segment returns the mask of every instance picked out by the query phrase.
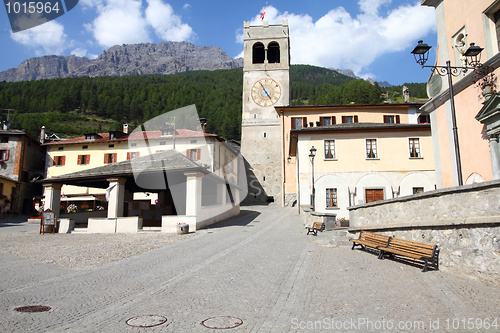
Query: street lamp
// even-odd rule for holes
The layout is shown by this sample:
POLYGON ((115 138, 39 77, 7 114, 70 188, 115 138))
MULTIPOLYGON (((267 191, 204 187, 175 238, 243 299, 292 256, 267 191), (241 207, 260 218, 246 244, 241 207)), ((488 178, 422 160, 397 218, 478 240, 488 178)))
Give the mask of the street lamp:
POLYGON ((310 150, 309 158, 310 158, 312 165, 312 189, 311 200, 312 210, 315 211, 315 198, 314 173, 314 160, 316 153, 317 150, 313 145, 310 150))
POLYGON ((480 54, 483 49, 472 42, 464 54, 466 58, 466 62, 465 66, 451 66, 450 60, 446 60, 446 66, 425 66, 426 61, 428 60, 429 50, 432 47, 424 43, 421 39, 412 52, 417 63, 423 67, 432 68, 432 71, 437 73, 441 76, 448 76, 449 95, 451 111, 453 135, 455 150, 456 163, 458 182, 459 187, 463 184, 462 172, 458 137, 458 130, 456 122, 456 118, 452 77, 453 76, 458 77, 459 75, 464 74, 470 69, 475 70, 479 67, 481 67, 480 58, 480 54))

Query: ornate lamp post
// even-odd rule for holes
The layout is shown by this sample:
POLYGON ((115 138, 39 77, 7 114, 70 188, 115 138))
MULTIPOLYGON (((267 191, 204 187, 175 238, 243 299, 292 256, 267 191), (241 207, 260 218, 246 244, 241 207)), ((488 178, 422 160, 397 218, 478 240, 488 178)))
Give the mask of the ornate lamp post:
POLYGON ((447 59, 446 66, 425 66, 431 46, 424 44, 422 40, 420 40, 417 45, 411 53, 414 55, 416 62, 423 67, 432 68, 432 71, 437 73, 441 76, 448 75, 449 96, 451 111, 453 136, 455 149, 456 166, 457 170, 458 184, 459 186, 463 185, 463 181, 461 164, 458 135, 458 130, 456 122, 456 118, 452 77, 453 76, 457 77, 460 75, 466 73, 469 69, 474 70, 481 66, 480 61, 480 54, 483 49, 472 42, 464 54, 466 58, 466 65, 458 67, 456 66, 451 66, 451 62, 447 59))
POLYGON ((315 184, 314 175, 314 160, 316 153, 317 150, 313 145, 310 150, 309 158, 310 158, 312 165, 312 187, 311 200, 312 210, 315 211, 315 187, 314 182, 315 184))

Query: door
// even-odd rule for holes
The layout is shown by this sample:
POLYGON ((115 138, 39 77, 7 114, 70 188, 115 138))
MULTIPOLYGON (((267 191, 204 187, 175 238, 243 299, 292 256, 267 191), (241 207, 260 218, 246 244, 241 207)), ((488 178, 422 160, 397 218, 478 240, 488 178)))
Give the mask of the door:
POLYGON ((384 194, 383 189, 366 189, 365 192, 366 203, 368 203, 383 200, 384 198, 384 194))

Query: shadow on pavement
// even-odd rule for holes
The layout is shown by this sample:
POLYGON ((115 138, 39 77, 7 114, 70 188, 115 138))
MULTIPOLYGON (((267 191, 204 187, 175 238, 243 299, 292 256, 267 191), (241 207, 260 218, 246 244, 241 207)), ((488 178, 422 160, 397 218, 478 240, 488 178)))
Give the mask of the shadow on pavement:
POLYGON ((222 221, 209 226, 208 227, 202 229, 209 229, 207 230, 221 228, 231 226, 245 226, 254 221, 261 213, 256 211, 250 210, 241 210, 239 215, 222 221))

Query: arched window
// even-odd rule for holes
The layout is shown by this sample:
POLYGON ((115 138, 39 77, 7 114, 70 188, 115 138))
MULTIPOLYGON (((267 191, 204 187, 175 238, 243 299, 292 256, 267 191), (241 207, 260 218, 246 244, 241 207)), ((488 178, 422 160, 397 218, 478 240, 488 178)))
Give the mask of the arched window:
POLYGON ((280 47, 278 43, 276 42, 271 42, 268 46, 268 52, 267 56, 269 64, 270 63, 280 63, 280 47))
POLYGON ((264 63, 265 59, 265 51, 264 46, 262 43, 258 42, 253 45, 252 62, 254 64, 264 63))

